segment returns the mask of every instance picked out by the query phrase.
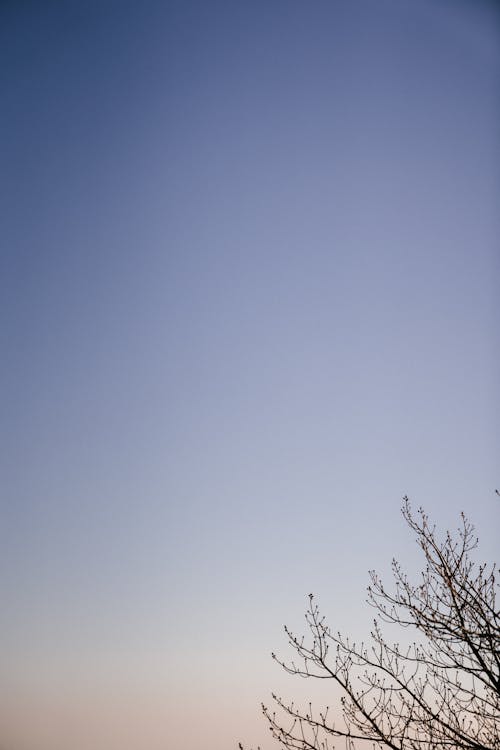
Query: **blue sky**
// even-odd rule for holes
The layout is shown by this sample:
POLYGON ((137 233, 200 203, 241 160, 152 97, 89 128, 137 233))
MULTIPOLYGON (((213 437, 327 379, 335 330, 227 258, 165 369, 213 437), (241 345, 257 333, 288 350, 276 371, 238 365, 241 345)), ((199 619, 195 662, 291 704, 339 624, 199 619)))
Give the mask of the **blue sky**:
POLYGON ((386 569, 393 554, 417 567, 418 558, 398 512, 405 492, 441 525, 454 527, 461 509, 476 522, 485 559, 494 555, 498 525, 498 380, 499 16, 492 3, 339 0, 311 2, 5 3, 1 9, 2 147, 1 355, 2 363, 1 639, 0 728, 13 747, 50 750, 97 750, 174 747, 214 749, 265 738, 257 702, 283 680, 267 656, 282 643, 281 623, 299 621, 309 590, 315 590, 335 624, 350 632, 362 627, 368 568, 386 569))

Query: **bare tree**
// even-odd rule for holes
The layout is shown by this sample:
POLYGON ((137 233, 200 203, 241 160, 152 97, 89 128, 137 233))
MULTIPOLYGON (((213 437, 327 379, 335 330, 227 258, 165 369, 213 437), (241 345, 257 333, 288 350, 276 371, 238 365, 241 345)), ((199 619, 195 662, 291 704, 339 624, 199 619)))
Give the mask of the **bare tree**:
POLYGON ((340 722, 331 718, 332 708, 314 711, 310 703, 304 709, 273 694, 274 709, 261 706, 273 736, 286 750, 327 750, 334 747, 334 738, 344 738, 348 750, 369 743, 372 747, 396 750, 500 750, 500 613, 496 608, 496 565, 476 565, 469 557, 478 544, 473 526, 462 513, 457 537, 447 534, 441 543, 423 510, 414 515, 405 496, 402 512, 425 557, 425 568, 418 583, 411 583, 396 560, 391 564, 396 586, 389 592, 375 572, 370 572, 371 584, 368 589, 368 602, 377 612, 368 644, 358 644, 329 628, 311 593, 306 618, 309 632, 307 637, 298 637, 285 627, 289 643, 296 653, 295 661, 289 663, 272 656, 289 673, 303 677, 331 680, 341 689, 340 722), (410 629, 417 640, 405 639, 405 646, 387 641, 382 631, 382 622, 410 629))

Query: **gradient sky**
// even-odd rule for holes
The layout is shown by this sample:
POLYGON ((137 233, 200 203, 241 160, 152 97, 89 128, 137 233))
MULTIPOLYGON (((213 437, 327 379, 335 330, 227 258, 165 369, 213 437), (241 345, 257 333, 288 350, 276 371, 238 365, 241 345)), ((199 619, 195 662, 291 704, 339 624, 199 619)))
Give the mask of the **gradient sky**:
POLYGON ((440 526, 455 528, 462 509, 477 523, 483 558, 493 558, 498 534, 499 374, 500 21, 495 3, 421 0, 194 2, 20 2, 1 3, 1 291, 0 744, 8 750, 220 750, 267 737, 258 702, 280 685, 290 695, 308 695, 310 685, 286 681, 268 657, 272 649, 287 653, 281 624, 301 624, 308 591, 316 592, 332 624, 348 632, 366 632, 372 615, 363 604, 368 568, 386 570, 393 554, 417 571, 418 557, 398 511, 403 493, 424 506, 440 526))

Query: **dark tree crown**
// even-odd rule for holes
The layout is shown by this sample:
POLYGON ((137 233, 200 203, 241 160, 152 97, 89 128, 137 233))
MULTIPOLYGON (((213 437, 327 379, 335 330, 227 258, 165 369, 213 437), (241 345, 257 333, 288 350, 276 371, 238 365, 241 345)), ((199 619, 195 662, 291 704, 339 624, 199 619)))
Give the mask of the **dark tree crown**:
POLYGON ((390 748, 394 750, 500 750, 500 613, 496 606, 496 565, 476 565, 469 555, 478 546, 473 526, 463 514, 457 536, 447 533, 443 541, 438 540, 435 529, 422 509, 413 515, 409 501, 405 496, 402 512, 422 551, 425 565, 419 581, 412 584, 396 559, 392 563, 394 586, 387 590, 378 574, 371 570, 367 601, 377 612, 368 644, 358 644, 330 629, 311 594, 306 615, 308 635, 299 637, 285 627, 289 643, 295 653, 295 661, 287 662, 271 655, 287 672, 304 677, 331 680, 341 689, 340 709, 342 721, 333 721, 330 708, 314 711, 310 703, 305 709, 272 694, 274 708, 262 707, 273 737, 285 750, 332 750, 335 739, 342 738, 348 750, 368 744, 374 748, 390 748), (384 622, 407 629, 416 639, 408 646, 389 642, 383 634, 384 622))

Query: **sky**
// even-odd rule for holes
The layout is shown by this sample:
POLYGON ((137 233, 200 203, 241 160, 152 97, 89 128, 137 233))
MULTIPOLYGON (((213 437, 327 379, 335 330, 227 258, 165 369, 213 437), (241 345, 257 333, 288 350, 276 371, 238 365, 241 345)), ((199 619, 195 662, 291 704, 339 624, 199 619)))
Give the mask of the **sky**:
POLYGON ((426 509, 440 529, 455 529, 462 509, 474 520, 480 539, 479 559, 492 560, 498 551, 499 357, 500 142, 499 137, 500 17, 495 3, 434 0, 293 0, 186 2, 4 1, 0 7, 1 148, 0 349, 1 406, 0 435, 0 746, 6 750, 223 750, 244 743, 271 747, 258 705, 276 688, 293 697, 316 695, 317 686, 283 676, 268 654, 287 654, 283 623, 302 628, 308 592, 313 591, 335 629, 354 634, 368 632, 372 615, 364 603, 369 568, 386 572, 394 555, 411 571, 420 570, 416 546, 399 513, 403 494, 426 509))

